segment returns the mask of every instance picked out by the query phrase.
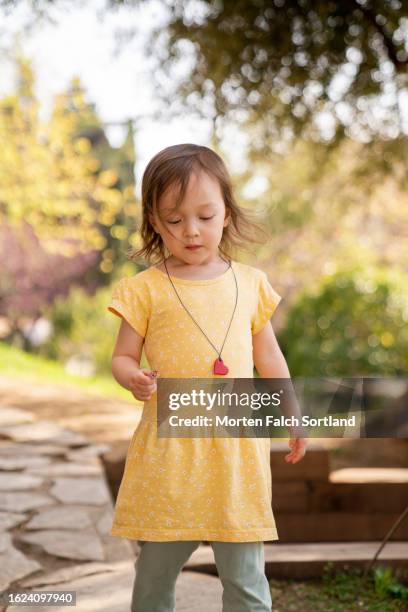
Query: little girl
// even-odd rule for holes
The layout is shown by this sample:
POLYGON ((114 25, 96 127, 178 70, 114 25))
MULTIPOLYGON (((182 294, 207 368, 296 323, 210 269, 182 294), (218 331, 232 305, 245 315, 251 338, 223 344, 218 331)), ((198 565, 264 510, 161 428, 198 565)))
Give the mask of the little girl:
MULTIPOLYGON (((272 601, 264 564, 264 540, 278 540, 271 502, 270 438, 157 438, 156 375, 167 378, 211 378, 217 376, 252 379, 254 364, 261 378, 289 378, 290 374, 269 321, 281 298, 271 286, 264 272, 229 258, 232 247, 243 244, 254 226, 249 216, 235 201, 228 172, 221 158, 209 148, 192 144, 169 146, 155 155, 146 168, 142 181, 142 247, 133 257, 144 255, 148 262, 156 258, 156 264, 128 278, 123 278, 115 285, 108 309, 122 319, 112 359, 112 372, 118 382, 144 403, 142 417, 129 445, 123 477, 117 498, 111 535, 139 540, 141 550, 137 560, 131 607, 132 612, 173 612, 175 604, 175 585, 178 574, 195 549, 204 541, 211 543, 223 591, 223 612, 270 612, 272 601), (139 368, 143 347, 150 369, 139 368)), ((291 438, 286 461, 295 463, 304 456, 306 444, 303 438, 291 438)))

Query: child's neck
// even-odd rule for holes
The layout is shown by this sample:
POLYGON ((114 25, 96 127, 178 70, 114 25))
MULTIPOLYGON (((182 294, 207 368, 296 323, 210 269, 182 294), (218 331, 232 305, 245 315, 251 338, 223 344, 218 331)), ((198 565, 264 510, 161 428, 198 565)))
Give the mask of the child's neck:
MULTIPOLYGON (((226 272, 229 266, 228 262, 219 256, 215 256, 213 260, 201 264, 193 265, 180 260, 172 256, 166 259, 166 265, 169 274, 183 279, 196 280, 205 280, 215 278, 226 272)), ((157 266, 155 266, 166 273, 166 268, 163 262, 157 266)))

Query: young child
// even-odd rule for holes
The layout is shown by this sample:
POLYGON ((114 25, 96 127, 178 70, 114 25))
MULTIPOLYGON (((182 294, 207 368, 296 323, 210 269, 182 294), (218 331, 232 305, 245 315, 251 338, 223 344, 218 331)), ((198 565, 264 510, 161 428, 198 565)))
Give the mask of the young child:
MULTIPOLYGON (((158 438, 156 415, 156 375, 167 378, 210 378, 217 376, 252 379, 254 364, 261 378, 289 378, 290 374, 269 321, 281 298, 271 286, 264 271, 230 259, 231 249, 249 239, 252 222, 249 215, 235 201, 228 172, 221 158, 209 148, 192 144, 169 146, 153 157, 147 166, 142 181, 142 247, 133 257, 142 255, 150 262, 154 257, 157 263, 129 278, 123 278, 115 285, 108 309, 122 319, 112 359, 112 372, 118 382, 144 403, 142 417, 129 445, 123 477, 117 498, 111 535, 138 540, 141 550, 137 560, 131 607, 132 612, 174 612, 176 577, 193 552, 203 540, 211 544, 223 590, 223 612, 270 611, 272 602, 264 564, 264 540, 278 540, 271 502, 270 438, 158 438), (150 369, 139 367, 143 346, 150 369)), ((291 438, 286 461, 294 463, 303 457, 307 442, 301 438, 291 438)))

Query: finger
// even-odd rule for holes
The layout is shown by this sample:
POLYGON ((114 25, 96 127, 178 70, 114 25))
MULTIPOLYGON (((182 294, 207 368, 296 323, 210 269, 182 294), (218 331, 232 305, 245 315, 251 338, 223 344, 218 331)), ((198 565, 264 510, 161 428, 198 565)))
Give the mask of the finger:
POLYGON ((145 376, 152 380, 155 380, 157 375, 157 371, 151 371, 146 369, 142 369, 141 371, 144 375, 145 376))
POLYGON ((151 395, 150 394, 146 394, 136 393, 134 395, 136 399, 137 399, 140 401, 146 401, 150 400, 151 395))
POLYGON ((151 379, 142 379, 135 384, 135 386, 140 386, 138 387, 142 390, 152 389, 156 384, 155 382, 150 380, 151 379))
POLYGON ((151 380, 150 371, 148 370, 140 370, 140 374, 142 375, 141 380, 151 380))
POLYGON ((135 390, 139 395, 144 397, 145 396, 149 393, 149 390, 144 388, 145 387, 141 387, 136 389, 135 390))
POLYGON ((133 393, 133 395, 137 401, 143 402, 147 399, 145 398, 139 394, 137 393, 133 393))
POLYGON ((295 454, 294 460, 293 458, 293 463, 295 463, 301 460, 303 457, 305 453, 300 450, 295 454))
POLYGON ((293 464, 297 462, 300 459, 295 455, 294 454, 291 458, 290 462, 293 464))

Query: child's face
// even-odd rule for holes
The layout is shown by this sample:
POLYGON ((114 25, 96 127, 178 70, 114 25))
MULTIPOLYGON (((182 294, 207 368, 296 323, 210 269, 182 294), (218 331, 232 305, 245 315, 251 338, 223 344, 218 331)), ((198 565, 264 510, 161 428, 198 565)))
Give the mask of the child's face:
POLYGON ((174 209, 176 193, 172 186, 165 192, 158 203, 161 220, 155 215, 149 219, 153 227, 161 236, 164 243, 170 253, 181 262, 193 265, 200 265, 214 260, 218 254, 218 247, 221 241, 224 228, 229 222, 220 186, 217 180, 201 170, 199 173, 193 173, 190 177, 183 201, 177 209, 174 209), (188 249, 188 245, 199 245, 198 249, 188 249))

